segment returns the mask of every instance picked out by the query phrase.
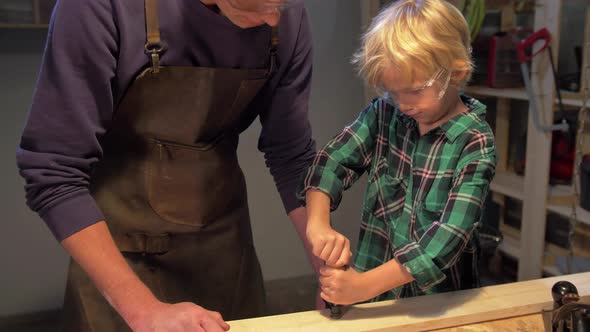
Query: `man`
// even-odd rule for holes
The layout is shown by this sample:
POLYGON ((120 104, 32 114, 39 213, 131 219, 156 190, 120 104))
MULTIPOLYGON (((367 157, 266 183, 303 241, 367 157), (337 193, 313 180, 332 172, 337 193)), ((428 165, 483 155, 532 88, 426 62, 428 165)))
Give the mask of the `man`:
POLYGON ((73 259, 69 271, 64 310, 66 331, 118 331, 130 328, 136 331, 221 331, 230 328, 223 320, 263 315, 264 297, 261 272, 252 242, 244 178, 236 158, 238 136, 259 116, 263 128, 258 145, 274 178, 285 208, 303 240, 307 215, 294 196, 297 181, 313 155, 315 148, 307 115, 311 75, 311 41, 306 11, 300 1, 254 0, 60 0, 55 8, 33 102, 17 154, 18 165, 26 183, 28 205, 38 212, 73 259))

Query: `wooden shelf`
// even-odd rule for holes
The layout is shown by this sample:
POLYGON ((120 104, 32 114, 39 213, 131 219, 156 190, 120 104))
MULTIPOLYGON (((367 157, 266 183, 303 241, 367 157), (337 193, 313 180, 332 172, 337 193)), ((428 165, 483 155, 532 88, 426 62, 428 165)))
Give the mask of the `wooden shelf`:
POLYGON ((498 251, 499 250, 503 253, 512 258, 518 260, 520 255, 520 248, 519 239, 514 238, 510 236, 504 235, 503 239, 500 243, 498 247, 498 251))
POLYGON ((554 265, 545 265, 543 268, 543 272, 548 276, 553 277, 557 276, 561 276, 564 274, 554 265))
MULTIPOLYGON (((520 256, 520 240, 511 236, 505 234, 503 240, 498 246, 498 250, 504 254, 518 261, 520 256)), ((563 275, 555 265, 543 265, 543 271, 546 275, 553 276, 558 276, 563 275)), ((565 250, 554 245, 547 245, 546 251, 554 255, 557 253, 562 254, 565 250)))
MULTIPOLYGON (((561 215, 561 216, 569 218, 571 214, 572 210, 573 190, 572 186, 556 185, 550 187, 549 194, 550 201, 552 197, 571 197, 570 203, 566 200, 565 204, 560 204, 548 202, 547 207, 548 211, 561 215)), ((586 224, 590 225, 590 212, 577 205, 576 212, 578 221, 586 224)))
POLYGON ((464 90, 467 93, 483 96, 496 97, 507 98, 521 100, 528 100, 526 92, 524 88, 493 88, 482 86, 466 86, 464 90))
MULTIPOLYGON (((527 94, 525 88, 493 88, 482 86, 468 86, 464 89, 466 93, 482 96, 495 97, 514 99, 519 100, 525 100, 525 101, 529 99, 527 94)), ((568 93, 564 94, 566 95, 562 95, 562 99, 563 105, 567 106, 582 107, 582 98, 578 94, 568 93)), ((556 98, 556 104, 558 101, 556 98)))
MULTIPOLYGON (((491 185, 491 191, 522 201, 524 200, 524 177, 511 172, 498 171, 491 185)), ((546 208, 550 211, 565 217, 569 217, 572 209, 570 205, 548 204, 546 208)), ((567 196, 572 194, 572 189, 568 186, 561 186, 551 186, 549 189, 549 197, 567 196)), ((576 211, 578 219, 581 222, 590 225, 590 212, 578 206, 576 211)))
MULTIPOLYGON (((557 205, 551 204, 546 208, 550 211, 565 217, 569 218, 572 211, 572 207, 565 205, 557 205)), ((590 212, 578 206, 576 210, 577 218, 579 222, 590 225, 590 212)))
POLYGON ((524 198, 524 177, 511 172, 498 171, 495 176, 491 184, 491 190, 509 197, 518 199, 522 201, 524 198))

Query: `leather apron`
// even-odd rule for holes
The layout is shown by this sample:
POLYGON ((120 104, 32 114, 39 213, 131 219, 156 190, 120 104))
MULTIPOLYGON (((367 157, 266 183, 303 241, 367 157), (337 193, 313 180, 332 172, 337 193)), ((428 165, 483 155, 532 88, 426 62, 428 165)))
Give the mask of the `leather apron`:
MULTIPOLYGON (((192 67, 160 67, 159 60, 163 50, 159 29, 156 0, 145 0, 147 40, 146 51, 152 65, 135 79, 116 110, 112 126, 101 141, 105 154, 91 175, 91 192, 105 215, 107 224, 118 247, 131 267, 159 300, 169 303, 193 302, 210 310, 219 311, 227 321, 264 315, 265 298, 262 275, 252 241, 245 181, 237 159, 238 125, 242 116, 252 117, 244 111, 273 72, 278 41, 276 28, 270 36, 268 69, 235 69, 192 67)), ((64 306, 64 330, 69 331, 129 331, 127 325, 99 292, 77 263, 71 260, 64 306)))

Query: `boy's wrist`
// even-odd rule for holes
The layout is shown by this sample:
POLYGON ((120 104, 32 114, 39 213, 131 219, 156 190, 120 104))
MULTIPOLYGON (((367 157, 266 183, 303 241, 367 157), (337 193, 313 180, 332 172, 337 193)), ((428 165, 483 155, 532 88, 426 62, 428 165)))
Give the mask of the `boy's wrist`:
POLYGON ((364 300, 371 299, 378 296, 387 290, 381 290, 383 284, 383 280, 379 274, 374 269, 363 273, 359 274, 360 280, 360 288, 363 289, 363 293, 366 295, 364 300))
POLYGON ((408 277, 409 274, 405 273, 405 269, 397 260, 393 259, 385 264, 363 273, 366 277, 364 282, 367 282, 368 292, 375 297, 394 288, 406 284, 414 279, 410 276, 408 277), (400 271, 404 268, 404 272, 400 271))

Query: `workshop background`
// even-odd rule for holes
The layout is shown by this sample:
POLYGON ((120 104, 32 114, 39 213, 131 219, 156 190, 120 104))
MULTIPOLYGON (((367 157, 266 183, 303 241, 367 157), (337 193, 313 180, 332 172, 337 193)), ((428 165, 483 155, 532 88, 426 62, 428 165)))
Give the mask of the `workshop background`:
MULTIPOLYGON (((574 130, 552 134, 553 142, 535 139, 520 64, 516 61, 512 37, 524 38, 544 24, 541 18, 534 19, 535 1, 503 0, 493 1, 461 0, 452 1, 465 12, 475 37, 473 47, 477 68, 472 85, 466 91, 489 105, 488 118, 500 139, 501 162, 484 217, 487 248, 481 266, 484 285, 590 270, 588 260, 590 212, 588 189, 590 167, 580 169, 578 188, 581 205, 577 210, 574 236, 578 247, 569 272, 567 267, 568 247, 572 239, 569 234, 573 188, 575 146, 588 131, 585 127, 580 137, 574 130), (537 180, 541 185, 531 182, 532 174, 547 174, 537 180), (529 267, 538 262, 544 267, 540 270, 529 267)), ((14 156, 30 103, 44 46, 52 0, 0 0, 0 110, 0 181, 0 203, 3 220, 0 227, 0 330, 21 331, 52 331, 58 319, 64 291, 68 258, 39 217, 26 207, 22 179, 18 176, 14 156)), ((315 139, 319 148, 356 117, 373 94, 357 76, 350 62, 351 55, 357 49, 363 28, 386 1, 372 0, 305 0, 311 21, 314 49, 314 72, 310 117, 315 139)), ((241 136, 239 155, 248 185, 250 206, 255 242, 266 282, 269 302, 273 314, 312 309, 316 283, 300 242, 284 211, 272 180, 256 147, 260 128, 257 122, 241 136)), ((553 118, 558 124, 564 119, 575 130, 582 101, 580 94, 584 79, 581 69, 588 59, 588 50, 583 47, 590 34, 588 0, 548 0, 561 4, 561 19, 552 41, 560 46, 554 51, 557 81, 564 94, 564 110, 555 112, 553 118)), ((340 208, 333 216, 335 227, 356 243, 365 178, 345 195, 340 208)), ((534 73, 550 65, 542 54, 543 63, 532 65, 534 73)), ((578 149, 584 161, 590 139, 586 139, 586 144, 578 149)), ((553 84, 552 78, 536 84, 553 84)))

